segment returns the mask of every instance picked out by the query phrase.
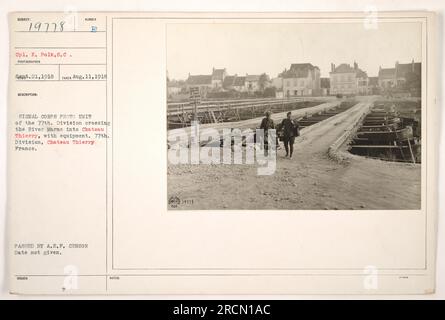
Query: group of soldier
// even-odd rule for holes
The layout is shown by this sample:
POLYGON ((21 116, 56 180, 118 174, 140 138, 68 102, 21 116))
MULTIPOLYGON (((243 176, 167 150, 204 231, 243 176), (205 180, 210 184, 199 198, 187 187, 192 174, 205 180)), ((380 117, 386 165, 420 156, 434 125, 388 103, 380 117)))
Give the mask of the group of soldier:
MULTIPOLYGON (((268 153, 268 130, 275 129, 279 132, 284 144, 285 149, 286 153, 286 157, 292 158, 294 148, 293 147, 296 137, 300 135, 299 130, 300 127, 297 121, 291 118, 291 112, 288 112, 286 118, 282 120, 282 122, 276 126, 271 118, 271 112, 267 111, 265 114, 265 118, 263 118, 261 123, 260 128, 264 130, 264 143, 265 155, 269 154, 268 153)), ((277 147, 278 145, 278 138, 277 140, 277 147)))

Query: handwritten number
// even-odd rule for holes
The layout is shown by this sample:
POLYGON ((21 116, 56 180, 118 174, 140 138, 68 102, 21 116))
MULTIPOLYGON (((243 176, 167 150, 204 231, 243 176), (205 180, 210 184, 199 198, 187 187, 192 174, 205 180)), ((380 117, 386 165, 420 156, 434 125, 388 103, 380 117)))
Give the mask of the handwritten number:
POLYGON ((51 25, 55 26, 54 27, 53 32, 57 32, 59 30, 57 30, 59 27, 60 31, 59 29, 60 32, 64 31, 64 27, 65 21, 61 21, 58 23, 49 23, 47 22, 43 23, 45 26, 46 24, 46 28, 42 28, 42 22, 38 22, 34 23, 32 21, 29 25, 28 31, 31 32, 33 31, 38 32, 40 31, 47 32, 49 31, 51 25))

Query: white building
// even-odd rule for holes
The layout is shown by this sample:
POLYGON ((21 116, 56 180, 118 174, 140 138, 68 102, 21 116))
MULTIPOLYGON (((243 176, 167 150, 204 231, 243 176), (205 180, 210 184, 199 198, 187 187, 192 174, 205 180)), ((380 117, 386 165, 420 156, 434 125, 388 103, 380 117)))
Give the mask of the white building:
POLYGON ((320 69, 316 66, 309 63, 300 63, 296 64, 292 64, 289 70, 285 70, 281 75, 283 82, 283 90, 285 96, 309 96, 316 95, 320 94, 320 69))

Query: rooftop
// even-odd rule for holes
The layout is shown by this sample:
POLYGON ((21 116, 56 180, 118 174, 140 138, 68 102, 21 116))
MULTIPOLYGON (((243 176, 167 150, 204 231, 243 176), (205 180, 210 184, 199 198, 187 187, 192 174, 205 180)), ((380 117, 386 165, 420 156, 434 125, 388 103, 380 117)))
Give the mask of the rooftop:
POLYGON ((168 87, 182 87, 184 85, 184 81, 182 80, 170 80, 172 81, 168 81, 167 84, 168 87))
POLYGON ((242 76, 244 77, 235 77, 235 80, 233 85, 236 86, 244 86, 245 84, 246 77, 242 76))
POLYGON ((212 83, 212 75, 189 75, 189 76, 186 82, 190 85, 208 85, 212 83))
POLYGON ((381 77, 403 77, 408 73, 412 73, 410 72, 420 75, 421 73, 421 63, 412 61, 411 63, 401 64, 397 62, 396 63, 394 68, 380 68, 378 76, 381 77))
POLYGON ((224 69, 213 69, 212 75, 213 79, 218 80, 222 80, 224 77, 224 75, 226 71, 225 67, 224 69))
POLYGON ((381 77, 394 77, 395 75, 396 69, 394 68, 380 68, 378 76, 381 77))
POLYGON ((227 87, 233 85, 235 80, 236 76, 227 76, 224 78, 223 85, 225 87, 227 87))
POLYGON ((232 76, 227 76, 225 77, 223 82, 223 86, 227 88, 227 87, 234 86, 244 86, 246 77, 242 76, 241 77, 236 75, 232 76))
POLYGON ((356 70, 348 64, 344 63, 336 67, 331 73, 354 73, 356 70))
POLYGON ((396 64, 396 72, 398 76, 403 76, 407 73, 412 72, 420 75, 421 71, 421 63, 417 63, 413 62, 412 63, 402 64, 396 64))
POLYGON ((260 75, 246 75, 245 80, 246 81, 259 81, 260 77, 260 75))
POLYGON ((310 63, 292 63, 289 70, 286 70, 280 75, 284 78, 306 78, 311 70, 318 69, 320 69, 316 66, 314 66, 310 63))
POLYGON ((351 73, 355 73, 357 79, 358 78, 366 78, 368 77, 366 72, 359 68, 357 63, 355 61, 353 67, 349 64, 343 63, 336 67, 332 63, 332 66, 333 70, 329 73, 332 74, 336 74, 351 73))

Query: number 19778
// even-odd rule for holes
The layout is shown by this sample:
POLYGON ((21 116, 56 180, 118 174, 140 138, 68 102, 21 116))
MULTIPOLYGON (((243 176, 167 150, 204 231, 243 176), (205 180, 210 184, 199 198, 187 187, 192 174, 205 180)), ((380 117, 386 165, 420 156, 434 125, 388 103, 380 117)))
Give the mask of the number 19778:
POLYGON ((45 22, 46 23, 39 22, 34 22, 36 23, 30 22, 28 31, 33 32, 31 31, 37 32, 41 31, 42 32, 50 32, 48 31, 55 32, 60 32, 64 31, 64 27, 65 21, 61 21, 57 23, 53 23, 45 22))

